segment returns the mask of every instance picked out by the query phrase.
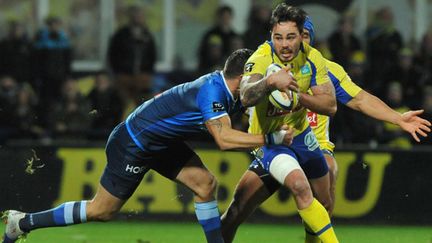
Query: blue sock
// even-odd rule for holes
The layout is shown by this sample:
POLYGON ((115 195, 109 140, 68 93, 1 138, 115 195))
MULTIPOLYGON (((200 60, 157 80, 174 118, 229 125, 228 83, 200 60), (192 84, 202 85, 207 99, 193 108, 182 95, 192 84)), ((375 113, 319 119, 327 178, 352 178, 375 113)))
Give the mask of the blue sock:
POLYGON ((20 220, 19 225, 21 230, 25 232, 29 232, 35 229, 49 227, 65 226, 67 225, 85 223, 87 220, 86 213, 86 209, 87 201, 79 201, 77 202, 67 202, 55 208, 46 211, 35 213, 27 214, 24 218, 20 220))
POLYGON ((195 203, 195 212, 198 220, 204 230, 206 237, 208 243, 224 243, 221 232, 221 223, 218 209, 216 200, 208 202, 200 203, 195 203))

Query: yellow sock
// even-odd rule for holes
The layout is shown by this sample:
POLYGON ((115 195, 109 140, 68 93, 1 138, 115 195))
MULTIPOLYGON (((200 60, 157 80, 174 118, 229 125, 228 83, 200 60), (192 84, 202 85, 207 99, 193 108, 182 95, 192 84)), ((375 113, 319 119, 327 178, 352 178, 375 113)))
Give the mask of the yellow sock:
POLYGON ((322 242, 320 238, 313 233, 309 226, 304 223, 305 231, 305 243, 320 243, 322 242))
POLYGON ((325 208, 314 198, 310 206, 306 208, 298 211, 300 215, 304 221, 310 228, 319 238, 324 243, 338 243, 338 241, 331 224, 329 216, 325 208))

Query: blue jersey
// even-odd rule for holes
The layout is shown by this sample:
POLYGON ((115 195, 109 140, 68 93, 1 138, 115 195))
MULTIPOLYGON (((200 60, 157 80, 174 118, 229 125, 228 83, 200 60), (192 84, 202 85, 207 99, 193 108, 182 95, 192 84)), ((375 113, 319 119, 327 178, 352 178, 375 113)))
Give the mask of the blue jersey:
POLYGON ((178 85, 147 101, 138 107, 130 114, 126 120, 126 126, 129 134, 138 146, 144 151, 153 151, 167 143, 186 139, 199 134, 208 133, 204 124, 207 120, 214 119, 227 115, 230 115, 241 110, 241 104, 239 100, 235 100, 227 85, 222 72, 218 71, 203 76, 194 81, 178 85))

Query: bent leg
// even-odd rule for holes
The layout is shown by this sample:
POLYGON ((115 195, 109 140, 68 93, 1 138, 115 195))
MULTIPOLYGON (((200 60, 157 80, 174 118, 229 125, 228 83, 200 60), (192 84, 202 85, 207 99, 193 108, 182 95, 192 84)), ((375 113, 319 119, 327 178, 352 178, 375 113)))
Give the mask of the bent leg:
MULTIPOLYGON (((311 188, 305 174, 298 164, 297 160, 293 157, 287 154, 282 154, 275 156, 270 165, 270 173, 279 181, 283 180, 283 184, 290 189, 294 196, 299 213, 305 223, 309 226, 313 233, 317 235, 323 242, 329 242, 333 243, 338 241, 332 227, 328 213, 321 203, 319 202, 313 197, 311 188)), ((323 178, 321 183, 325 181, 323 178)), ((328 173, 326 175, 328 179, 328 173)))
POLYGON ((111 220, 114 215, 119 211, 126 201, 122 199, 116 197, 109 192, 101 185, 99 185, 97 192, 95 196, 92 200, 87 202, 87 221, 101 221, 105 222, 111 220))
POLYGON ((336 183, 338 172, 338 168, 336 160, 333 155, 327 154, 329 153, 324 153, 324 156, 326 160, 327 164, 329 168, 330 189, 330 197, 332 201, 332 203, 329 211, 330 215, 331 215, 335 205, 335 195, 336 183))
POLYGON ((273 190, 267 187, 259 175, 252 171, 248 170, 243 175, 236 187, 233 198, 228 208, 222 216, 221 218, 222 224, 222 233, 225 243, 231 243, 240 224, 244 222, 255 210, 259 206, 275 192, 278 187, 273 190))
POLYGON ((197 155, 194 155, 183 167, 177 175, 176 180, 189 188, 194 192, 195 208, 196 215, 199 222, 202 226, 206 236, 208 243, 223 243, 223 240, 221 232, 221 225, 218 207, 214 196, 217 184, 215 177, 208 171, 197 155))

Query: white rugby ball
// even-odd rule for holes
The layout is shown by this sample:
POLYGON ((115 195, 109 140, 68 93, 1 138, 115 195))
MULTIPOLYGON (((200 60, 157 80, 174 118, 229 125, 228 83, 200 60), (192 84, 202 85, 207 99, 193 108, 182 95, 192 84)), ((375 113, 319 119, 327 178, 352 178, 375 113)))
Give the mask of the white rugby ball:
MULTIPOLYGON (((286 111, 290 111, 295 107, 297 99, 297 95, 295 92, 289 91, 288 91, 293 98, 292 100, 291 100, 286 92, 282 92, 278 90, 273 90, 269 96, 269 100, 272 105, 278 108, 286 111)), ((266 77, 278 71, 283 68, 278 64, 274 63, 272 63, 267 67, 265 75, 266 77)), ((290 74, 292 75, 291 71, 290 74)))

